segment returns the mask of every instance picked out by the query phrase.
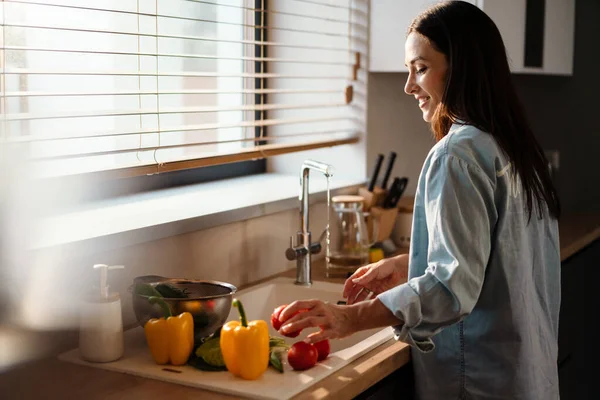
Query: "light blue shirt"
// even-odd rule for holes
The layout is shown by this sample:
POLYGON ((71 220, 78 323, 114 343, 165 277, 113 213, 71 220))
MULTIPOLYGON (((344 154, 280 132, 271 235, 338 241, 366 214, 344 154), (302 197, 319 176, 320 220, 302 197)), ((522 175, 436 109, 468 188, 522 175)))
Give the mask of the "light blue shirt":
POLYGON ((558 323, 560 300, 560 259, 557 221, 549 216, 546 208, 542 220, 534 207, 529 223, 525 196, 509 162, 492 136, 471 126, 454 124, 447 136, 432 148, 423 166, 415 198, 409 265, 409 281, 377 296, 404 324, 395 328, 396 338, 411 345, 417 398, 422 400, 459 399, 505 399, 550 400, 559 398, 557 362, 558 323))

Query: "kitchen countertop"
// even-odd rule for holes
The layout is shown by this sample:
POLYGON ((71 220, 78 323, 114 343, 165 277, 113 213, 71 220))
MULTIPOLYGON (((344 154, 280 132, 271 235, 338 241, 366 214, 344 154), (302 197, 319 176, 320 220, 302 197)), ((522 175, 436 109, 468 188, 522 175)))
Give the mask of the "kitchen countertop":
POLYGON ((562 262, 596 240, 600 238, 600 212, 591 213, 565 214, 559 221, 560 247, 562 262))
MULTIPOLYGON (((14 399, 46 398, 51 399, 131 399, 162 399, 166 397, 182 399, 197 398, 221 400, 235 398, 227 395, 135 376, 82 366, 60 361, 55 358, 49 358, 20 366, 0 376, 0 392, 3 398, 14 399)), ((397 369, 408 363, 410 357, 409 346, 391 339, 385 343, 369 352, 295 397, 295 399, 352 398, 376 383, 397 369)), ((561 259, 563 261, 596 240, 600 238, 600 213, 565 215, 559 223, 560 231, 561 259)), ((324 261, 314 262, 313 279, 335 282, 343 282, 343 278, 329 279, 325 277, 324 261)), ((294 276, 295 270, 290 270, 280 275, 294 276)))
MULTIPOLYGON (((36 398, 61 399, 101 399, 105 400, 120 399, 134 399, 161 400, 166 397, 186 399, 197 398, 212 400, 238 399, 238 397, 161 381, 64 362, 53 358, 33 362, 27 365, 21 366, 7 373, 0 375, 0 392, 8 399, 32 399, 36 398)), ((298 395, 293 399, 351 399, 376 383, 409 361, 409 346, 391 339, 375 349, 365 354, 298 395)), ((312 280, 343 283, 345 278, 326 278, 324 260, 315 260, 313 264, 312 280)), ((277 275, 295 278, 295 268, 277 275)), ((242 289, 274 278, 269 277, 239 288, 242 289)), ((402 249, 399 253, 405 252, 409 249, 402 249)))

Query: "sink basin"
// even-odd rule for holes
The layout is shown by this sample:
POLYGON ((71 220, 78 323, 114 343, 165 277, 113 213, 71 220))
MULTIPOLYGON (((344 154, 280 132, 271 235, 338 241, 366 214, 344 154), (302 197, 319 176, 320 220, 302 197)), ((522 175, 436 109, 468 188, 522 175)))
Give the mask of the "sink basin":
MULTIPOLYGON (((274 330, 270 323, 270 317, 275 308, 281 305, 290 303, 296 300, 318 299, 335 304, 339 301, 344 301, 342 295, 343 285, 324 282, 315 282, 309 287, 295 285, 293 278, 278 278, 238 292, 234 296, 242 301, 248 320, 262 319, 268 322, 270 335, 283 337, 280 333, 274 330)), ((331 351, 336 357, 352 358, 354 352, 360 350, 351 348, 383 329, 373 329, 359 332, 347 338, 331 340, 331 351)), ((310 333, 318 331, 318 328, 302 330, 302 334, 295 338, 284 338, 289 345, 304 338, 310 333)), ((227 321, 240 319, 238 311, 232 307, 227 321)), ((388 328, 384 331, 389 332, 388 338, 392 336, 391 329, 388 328)))
MULTIPOLYGON (((393 336, 391 328, 375 329, 361 332, 340 340, 331 340, 331 352, 328 358, 306 371, 295 371, 288 365, 284 364, 284 373, 279 373, 270 367, 258 380, 248 381, 234 376, 227 371, 217 372, 200 371, 190 366, 163 366, 155 364, 148 350, 142 327, 137 327, 125 332, 125 354, 120 360, 108 363, 90 363, 81 359, 78 348, 59 355, 60 360, 134 375, 228 394, 238 398, 245 397, 278 400, 291 398, 347 365, 355 359, 387 341, 393 336)), ((264 319, 270 324, 270 316, 275 307, 297 300, 316 298, 334 303, 342 299, 341 294, 343 285, 316 281, 311 287, 296 286, 293 279, 285 278, 277 278, 238 292, 234 296, 243 302, 249 320, 264 319)), ((312 330, 305 330, 297 338, 285 338, 287 343, 291 344, 304 338, 312 330)), ((238 311, 232 308, 228 320, 238 319, 238 311)), ((271 328, 270 328, 270 335, 282 336, 271 328)), ((346 376, 339 376, 341 380, 350 378, 346 376)))

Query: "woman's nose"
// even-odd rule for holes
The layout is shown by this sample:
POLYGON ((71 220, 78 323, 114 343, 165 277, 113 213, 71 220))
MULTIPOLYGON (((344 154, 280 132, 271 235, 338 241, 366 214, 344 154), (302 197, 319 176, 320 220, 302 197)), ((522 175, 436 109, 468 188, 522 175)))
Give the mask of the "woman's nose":
POLYGON ((411 95, 417 91, 417 86, 412 73, 409 73, 405 86, 404 85, 404 90, 406 94, 411 95))

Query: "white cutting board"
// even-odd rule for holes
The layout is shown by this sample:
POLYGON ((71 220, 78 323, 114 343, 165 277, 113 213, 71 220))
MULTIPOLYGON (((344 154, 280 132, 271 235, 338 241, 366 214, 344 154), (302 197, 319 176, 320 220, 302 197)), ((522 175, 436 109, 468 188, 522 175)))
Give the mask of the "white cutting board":
POLYGON ((133 375, 225 393, 237 396, 264 399, 288 399, 305 390, 324 378, 333 373, 370 350, 382 344, 393 336, 391 328, 386 328, 379 331, 375 330, 373 335, 351 347, 331 354, 328 358, 307 371, 295 371, 288 365, 284 365, 284 373, 282 374, 269 367, 262 377, 253 381, 247 381, 234 376, 227 371, 217 372, 200 371, 190 366, 177 367, 169 365, 161 366, 154 363, 148 350, 142 327, 138 327, 125 332, 125 353, 121 359, 111 363, 90 363, 81 359, 78 348, 59 355, 60 360, 112 371, 128 373, 133 375), (181 371, 178 373, 164 370, 165 367, 172 370, 181 371))

